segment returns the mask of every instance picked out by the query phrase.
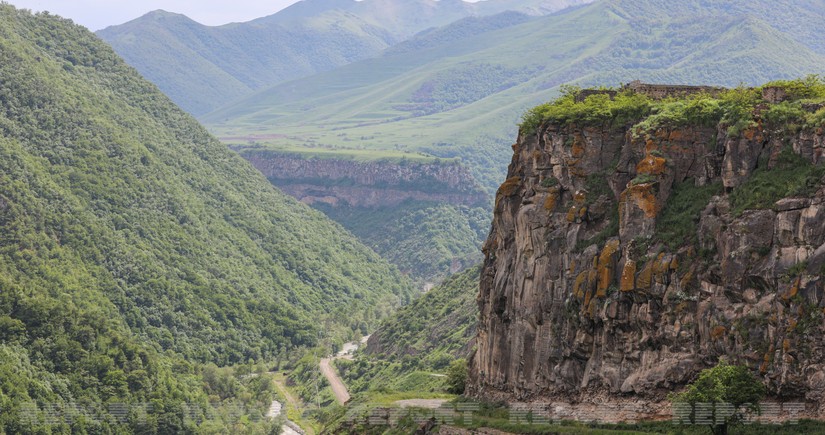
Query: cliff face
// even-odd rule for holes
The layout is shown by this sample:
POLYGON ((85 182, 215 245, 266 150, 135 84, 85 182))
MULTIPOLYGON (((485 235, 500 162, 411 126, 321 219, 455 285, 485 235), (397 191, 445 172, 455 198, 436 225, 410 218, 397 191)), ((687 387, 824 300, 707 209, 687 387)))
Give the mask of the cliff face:
POLYGON ((821 401, 825 398, 825 290, 825 190, 819 166, 825 161, 825 134, 822 129, 764 129, 761 122, 735 136, 724 127, 661 128, 641 135, 627 127, 591 127, 543 125, 536 134, 519 136, 507 179, 497 193, 492 229, 484 247, 485 259, 478 298, 480 320, 467 393, 484 399, 586 401, 595 396, 632 397, 655 401, 693 379, 699 370, 714 365, 720 356, 752 368, 774 396, 821 401), (761 209, 745 209, 756 184, 776 182, 776 177, 797 177, 805 170, 808 175, 802 195, 780 199, 761 209))
POLYGON ((307 204, 323 203, 333 206, 365 207, 394 206, 409 200, 443 202, 457 205, 478 206, 486 203, 486 197, 467 170, 458 164, 378 161, 363 162, 352 160, 304 158, 286 154, 246 151, 241 154, 277 186, 290 195, 307 204))

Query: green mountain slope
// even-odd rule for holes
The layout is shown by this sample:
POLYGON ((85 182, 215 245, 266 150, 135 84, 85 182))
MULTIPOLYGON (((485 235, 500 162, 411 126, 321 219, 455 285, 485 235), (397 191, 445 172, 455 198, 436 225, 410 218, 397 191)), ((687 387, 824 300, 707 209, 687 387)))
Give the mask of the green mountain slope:
POLYGON ((457 0, 445 1, 423 0, 303 0, 276 14, 248 22, 212 27, 201 25, 182 15, 156 11, 130 22, 99 31, 98 35, 112 45, 121 56, 186 110, 198 116, 258 89, 288 80, 313 74, 376 55, 382 50, 427 28, 444 25, 461 18, 476 14, 492 14, 511 8, 533 13, 547 13, 584 0, 487 0, 482 6, 457 0))
POLYGON ((408 201, 397 207, 361 208, 334 208, 320 204, 316 207, 347 228, 363 242, 424 287, 440 281, 445 277, 472 264, 476 264, 481 258, 480 247, 489 230, 489 216, 485 208, 424 201, 408 201))
POLYGON ((478 292, 480 267, 476 266, 451 277, 443 283, 384 321, 370 338, 365 351, 353 362, 338 360, 337 365, 348 385, 354 392, 362 392, 371 389, 386 389, 398 391, 423 391, 430 388, 436 391, 443 389, 443 378, 430 375, 443 373, 454 359, 467 358, 471 352, 477 319, 476 297, 478 292))
MULTIPOLYGON (((352 324, 375 321, 377 315, 412 292, 408 282, 392 267, 325 216, 276 191, 261 174, 220 143, 115 55, 109 47, 83 28, 49 14, 32 15, 2 3, 0 13, 0 199, 0 433, 35 433, 39 416, 24 412, 27 402, 105 410, 110 403, 153 402, 149 432, 174 433, 198 422, 184 423, 181 402, 208 406, 237 397, 266 399, 267 382, 247 396, 239 381, 198 363, 234 364, 259 360, 305 345, 313 345, 321 334, 346 336, 352 324)), ((63 424, 101 426, 101 419, 90 417, 63 424)))
POLYGON ((474 169, 474 174, 492 192, 502 177, 509 155, 506 145, 516 133, 516 124, 522 111, 554 95, 561 84, 599 85, 627 83, 633 80, 736 86, 821 72, 825 54, 813 34, 821 34, 821 26, 813 24, 825 20, 825 10, 820 4, 791 2, 691 1, 672 8, 669 2, 637 2, 616 0, 599 2, 557 15, 537 18, 462 37, 467 23, 439 29, 440 38, 433 39, 430 32, 405 43, 406 50, 351 64, 332 71, 266 89, 202 117, 219 136, 243 136, 276 146, 299 146, 310 143, 339 148, 356 147, 418 151, 441 157, 460 157, 474 169), (279 133, 276 139, 265 139, 272 133, 279 133), (790 17, 800 17, 797 24, 790 17))

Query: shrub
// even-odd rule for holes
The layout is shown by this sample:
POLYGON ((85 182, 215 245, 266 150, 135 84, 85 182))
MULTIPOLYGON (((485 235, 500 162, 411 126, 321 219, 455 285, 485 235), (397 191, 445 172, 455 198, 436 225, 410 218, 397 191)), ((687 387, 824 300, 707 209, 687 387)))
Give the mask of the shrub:
POLYGON ((466 380, 468 372, 467 363, 466 359, 461 358, 453 361, 449 366, 447 370, 447 376, 446 383, 448 387, 447 389, 449 393, 456 394, 463 394, 466 384, 466 380))
POLYGON ((692 384, 682 393, 670 396, 671 401, 677 403, 690 404, 693 409, 690 415, 690 421, 694 423, 697 419, 695 408, 696 404, 714 404, 710 427, 714 434, 727 434, 728 428, 743 422, 746 413, 759 412, 758 402, 765 396, 766 390, 764 386, 745 366, 731 365, 721 359, 715 367, 703 370, 696 381, 692 384), (720 415, 721 405, 730 405, 734 408, 720 415))

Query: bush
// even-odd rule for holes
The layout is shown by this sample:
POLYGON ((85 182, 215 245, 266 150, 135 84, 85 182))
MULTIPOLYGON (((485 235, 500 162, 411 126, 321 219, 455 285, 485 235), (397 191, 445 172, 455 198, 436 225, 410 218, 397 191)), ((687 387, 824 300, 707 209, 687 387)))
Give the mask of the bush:
POLYGON ((448 392, 454 394, 463 394, 466 386, 466 380, 468 372, 467 360, 462 358, 453 361, 450 365, 447 371, 447 376, 446 383, 448 387, 448 392))
POLYGON ((693 410, 690 416, 690 421, 695 422, 697 418, 695 410, 696 404, 714 404, 710 428, 714 434, 727 434, 729 427, 742 423, 746 414, 759 411, 758 403, 767 394, 764 386, 750 371, 746 366, 731 365, 721 359, 715 367, 703 370, 696 381, 692 384, 682 393, 671 396, 671 402, 690 404, 693 410), (731 415, 716 415, 721 405, 732 405, 733 409, 731 415))

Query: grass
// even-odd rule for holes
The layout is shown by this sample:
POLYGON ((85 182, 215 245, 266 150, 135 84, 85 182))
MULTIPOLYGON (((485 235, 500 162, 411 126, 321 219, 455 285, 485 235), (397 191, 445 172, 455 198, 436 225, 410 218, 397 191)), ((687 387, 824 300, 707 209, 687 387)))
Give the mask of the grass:
POLYGON ((673 250, 687 243, 696 245, 697 239, 697 228, 701 212, 713 196, 721 194, 723 190, 720 182, 713 183, 703 186, 696 186, 694 180, 689 179, 674 186, 673 190, 657 222, 655 236, 673 250))
POLYGON ((407 161, 417 163, 441 163, 448 164, 456 162, 456 158, 441 158, 418 152, 397 151, 393 150, 371 149, 306 147, 291 145, 281 145, 265 139, 261 142, 253 140, 253 145, 231 145, 232 140, 223 138, 225 142, 242 154, 257 153, 264 153, 285 154, 306 159, 324 159, 351 160, 363 162, 374 161, 381 161, 400 162, 407 161))
POLYGON ((810 196, 816 189, 825 173, 825 166, 816 166, 794 152, 787 146, 780 154, 774 167, 767 169, 765 159, 761 160, 759 166, 747 181, 733 190, 730 195, 730 201, 734 215, 739 216, 747 209, 765 209, 772 208, 777 201, 783 198, 798 196, 810 196))

